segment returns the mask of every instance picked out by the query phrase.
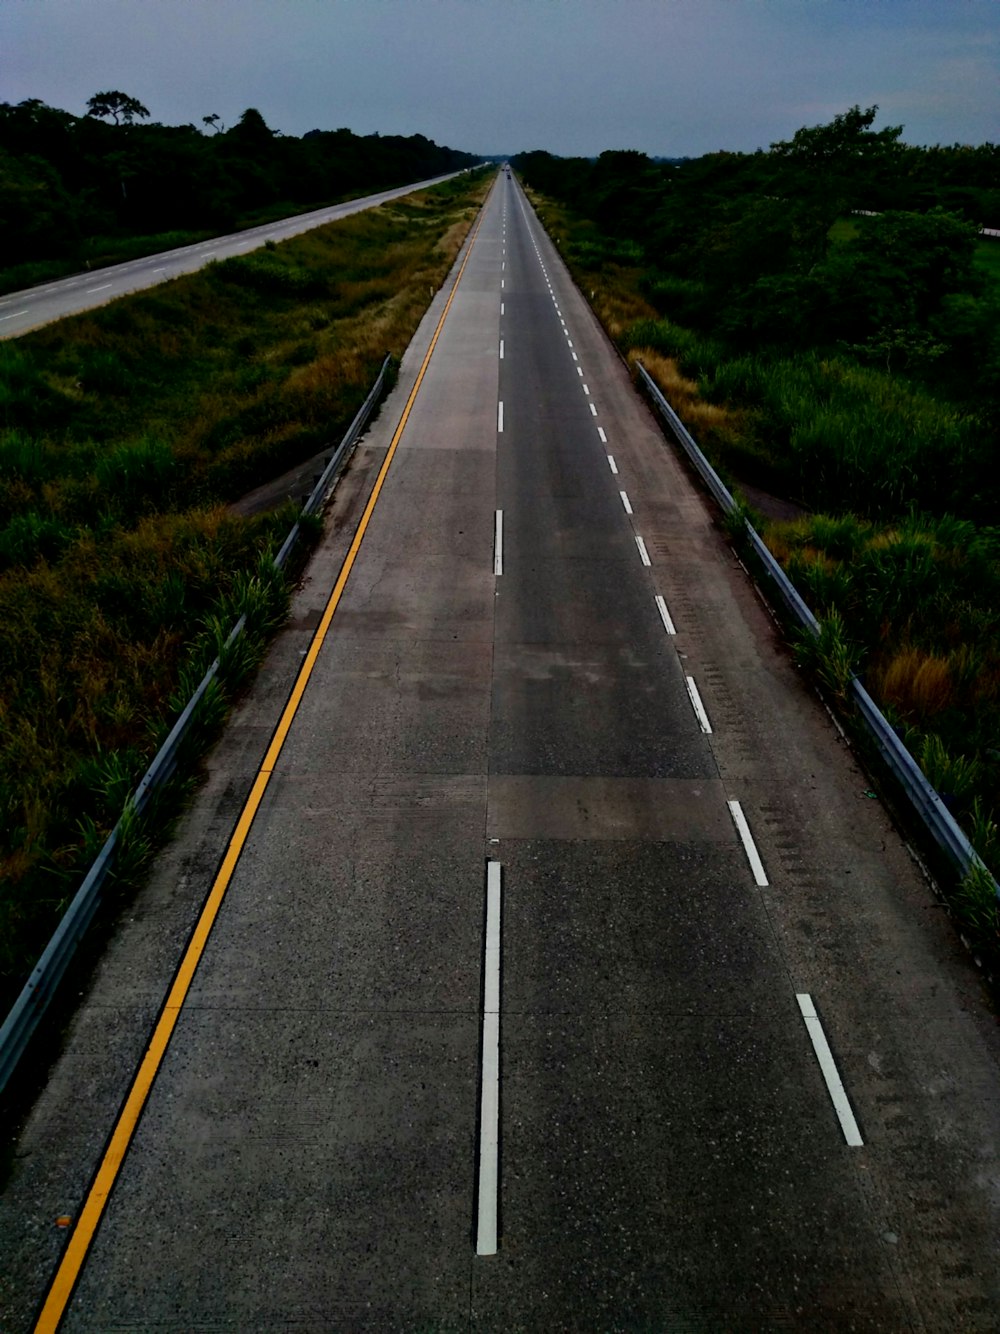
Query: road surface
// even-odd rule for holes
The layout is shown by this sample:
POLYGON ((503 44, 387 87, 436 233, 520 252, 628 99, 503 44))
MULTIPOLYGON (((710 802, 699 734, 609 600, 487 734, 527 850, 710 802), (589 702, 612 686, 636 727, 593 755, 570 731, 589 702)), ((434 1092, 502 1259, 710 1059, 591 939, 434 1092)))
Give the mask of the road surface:
POLYGON ((50 1294, 40 1327, 69 1329, 996 1330, 1000 1303, 1000 1035, 969 961, 850 752, 804 681, 703 502, 663 439, 514 181, 498 180, 452 279, 422 324, 395 390, 337 493, 327 534, 258 683, 212 758, 207 784, 104 960, 24 1134, 0 1210, 5 1252, 0 1324, 21 1329, 50 1294), (177 962, 212 886, 211 925, 197 967, 177 962), (132 1082, 155 1023, 152 1055, 132 1082))
POLYGON ((11 338, 50 322, 105 304, 125 294, 150 288, 183 274, 195 272, 211 262, 246 254, 271 240, 279 242, 319 226, 452 178, 456 173, 448 174, 265 224, 247 230, 70 277, 0 297, 0 338, 11 338))

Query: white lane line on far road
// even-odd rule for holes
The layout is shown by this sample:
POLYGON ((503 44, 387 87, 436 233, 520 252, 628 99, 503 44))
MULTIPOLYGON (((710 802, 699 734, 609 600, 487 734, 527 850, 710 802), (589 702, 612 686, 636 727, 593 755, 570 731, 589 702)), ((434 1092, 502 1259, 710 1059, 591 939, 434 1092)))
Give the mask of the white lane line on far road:
POLYGON ((610 469, 613 475, 618 475, 618 469, 614 457, 608 453, 607 457, 610 469))
POLYGON ((502 576, 503 572, 503 511, 498 509, 495 513, 494 569, 494 576, 502 576))
POLYGON ((597 429, 600 440, 605 444, 607 443, 607 437, 605 432, 603 428, 599 426, 597 429))
POLYGON ((598 416, 598 411, 595 404, 592 401, 589 406, 593 416, 598 416))
POLYGON ((585 395, 589 396, 590 394, 589 386, 585 382, 582 387, 585 395))
POLYGON ((760 887, 767 887, 769 883, 760 857, 751 834, 746 818, 738 801, 730 800, 727 803, 754 875, 756 884, 760 887))
POLYGON ((500 308, 500 312, 501 316, 504 315, 505 311, 504 302, 501 302, 500 308))
POLYGON ((504 429, 504 406, 502 400, 498 402, 498 414, 497 427, 498 433, 502 433, 504 429))
POLYGON ((476 1242, 476 1255, 494 1255, 497 1251, 499 1116, 499 1070, 501 934, 501 863, 487 862, 486 911, 486 931, 484 949, 483 976, 482 1067, 480 1103, 478 1198, 476 1242))
POLYGON ((861 1147, 864 1143, 824 1031, 811 997, 808 993, 799 993, 796 998, 846 1141, 848 1146, 861 1147))
POLYGON ((687 675, 685 679, 687 690, 697 719, 703 733, 712 734, 712 728, 697 687, 693 677, 687 675))
POLYGON ((505 339, 501 338, 499 344, 499 359, 502 360, 504 359, 504 340, 505 339))
POLYGON ((86 289, 87 295, 111 288, 114 285, 111 283, 107 283, 94 288, 86 289))
POLYGON ((639 552, 641 561, 643 565, 649 567, 651 563, 643 538, 637 534, 635 539, 639 552))
POLYGON ((655 602, 666 632, 669 635, 676 635, 676 630, 674 624, 668 610, 664 599, 662 595, 656 595, 655 602))
POLYGON ((622 490, 619 493, 625 512, 629 515, 633 515, 633 510, 628 496, 626 491, 622 490))
POLYGON ((11 313, 0 317, 0 319, 5 320, 13 319, 30 313, 28 309, 19 311, 11 313))

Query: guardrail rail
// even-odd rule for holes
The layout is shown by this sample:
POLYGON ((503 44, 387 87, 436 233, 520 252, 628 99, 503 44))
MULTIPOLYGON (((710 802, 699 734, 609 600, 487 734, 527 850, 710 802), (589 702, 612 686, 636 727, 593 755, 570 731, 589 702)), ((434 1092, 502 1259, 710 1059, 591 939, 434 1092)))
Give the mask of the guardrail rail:
MULTIPOLYGON (((219 657, 212 662, 137 786, 124 811, 88 871, 0 1029, 0 1089, 2 1093, 46 1011, 102 901, 102 889, 112 869, 127 820, 142 814, 156 791, 167 783, 176 770, 180 748, 192 728, 198 705, 220 668, 219 657)), ((374 409, 385 386, 392 359, 387 355, 372 388, 302 507, 302 514, 311 515, 319 510, 374 409)), ((277 569, 283 569, 299 538, 302 520, 296 520, 272 561, 277 569)), ((225 642, 226 649, 243 634, 246 618, 240 615, 225 642)))
MULTIPOLYGON (((978 867, 989 876, 1000 900, 1000 888, 935 789, 856 675, 851 676, 847 693, 890 772, 907 798, 922 825, 962 878, 978 867)), ((654 405, 715 501, 727 515, 738 511, 737 503, 664 395, 641 362, 636 362, 637 370, 654 405)), ((796 588, 751 523, 745 520, 746 535, 751 547, 792 620, 814 637, 820 634, 820 624, 796 588)))

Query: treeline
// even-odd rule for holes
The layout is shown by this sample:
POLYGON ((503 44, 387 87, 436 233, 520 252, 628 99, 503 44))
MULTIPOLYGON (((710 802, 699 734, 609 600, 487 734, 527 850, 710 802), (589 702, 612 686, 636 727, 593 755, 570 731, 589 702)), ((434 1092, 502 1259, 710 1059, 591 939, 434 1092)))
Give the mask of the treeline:
POLYGON ((752 154, 716 153, 685 161, 656 162, 637 152, 609 152, 596 159, 559 159, 541 151, 521 155, 516 163, 527 183, 594 221, 604 237, 617 241, 616 260, 649 265, 648 296, 671 319, 745 350, 813 348, 919 377, 928 373, 962 398, 996 405, 1000 384, 1000 302, 977 258, 978 233, 983 225, 1000 225, 1000 146, 919 148, 901 143, 902 126, 873 130, 877 108, 853 108, 824 126, 800 129, 793 138, 752 154))
POLYGON ((5 268, 42 260, 84 257, 87 238, 199 230, 219 232, 233 229, 254 212, 287 202, 288 211, 326 203, 350 193, 366 193, 470 166, 477 160, 472 155, 437 145, 423 136, 358 136, 348 129, 314 130, 298 138, 271 130, 257 110, 249 108, 230 129, 223 128, 217 116, 204 116, 203 127, 140 123, 150 114, 139 102, 119 92, 92 97, 89 113, 81 118, 32 98, 16 105, 0 104, 0 230, 5 268))

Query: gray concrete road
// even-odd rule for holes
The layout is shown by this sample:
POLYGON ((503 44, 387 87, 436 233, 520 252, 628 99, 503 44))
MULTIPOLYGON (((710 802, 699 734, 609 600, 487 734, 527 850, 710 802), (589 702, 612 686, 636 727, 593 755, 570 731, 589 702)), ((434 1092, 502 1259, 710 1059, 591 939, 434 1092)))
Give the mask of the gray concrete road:
MULTIPOLYGON (((499 179, 310 681, 268 784, 68 1308, 66 1329, 996 1330, 1000 1305, 1000 1035, 969 961, 841 737, 795 670, 775 628, 514 183, 499 179), (488 888, 501 882, 500 914, 488 910, 488 888)), ((66 1240, 55 1219, 77 1215, 180 955, 323 610, 444 304, 440 296, 417 336, 396 390, 337 493, 327 533, 256 688, 215 753, 204 790, 107 956, 19 1143, 15 1171, 0 1203, 3 1327, 26 1328, 66 1240)))
POLYGON ((233 234, 61 279, 0 297, 0 338, 10 338, 65 317, 103 305, 122 295, 146 289, 181 275, 194 272, 211 262, 248 253, 271 240, 279 242, 303 232, 453 178, 454 172, 435 178, 279 220, 233 234))

